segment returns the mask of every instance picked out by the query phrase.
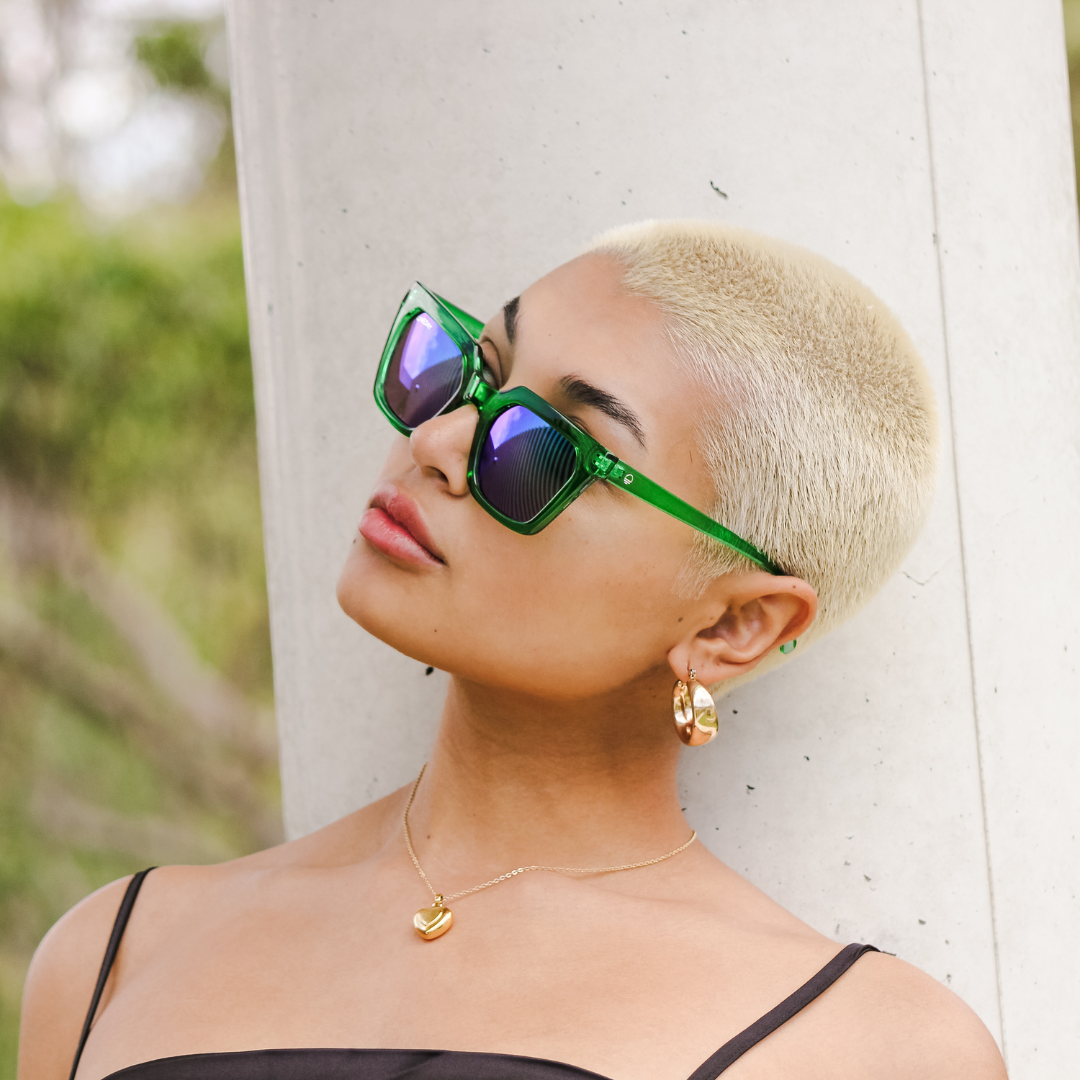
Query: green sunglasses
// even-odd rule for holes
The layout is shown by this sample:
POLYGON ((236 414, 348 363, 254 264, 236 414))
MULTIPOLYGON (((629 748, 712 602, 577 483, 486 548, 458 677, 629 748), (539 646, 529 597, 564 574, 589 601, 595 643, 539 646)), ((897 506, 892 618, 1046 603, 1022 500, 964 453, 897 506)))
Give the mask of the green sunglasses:
MULTIPOLYGON (((539 533, 594 481, 605 480, 729 547, 773 575, 784 572, 758 549, 625 463, 532 391, 520 386, 503 392, 490 385, 478 341, 484 323, 415 283, 402 301, 380 359, 374 390, 377 405, 395 429, 407 436, 423 422, 469 403, 475 406, 479 415, 470 453, 467 478, 471 494, 490 515, 517 534, 539 533)), ((794 641, 781 648, 789 653, 794 641)))

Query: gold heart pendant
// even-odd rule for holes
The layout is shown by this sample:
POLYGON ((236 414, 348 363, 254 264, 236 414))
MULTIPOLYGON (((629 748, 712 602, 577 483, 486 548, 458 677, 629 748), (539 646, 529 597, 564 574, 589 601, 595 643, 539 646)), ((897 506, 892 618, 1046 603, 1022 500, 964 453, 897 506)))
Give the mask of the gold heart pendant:
POLYGON ((421 938, 427 941, 439 938, 451 928, 453 921, 452 912, 440 903, 433 907, 420 909, 415 915, 413 922, 415 930, 421 938))

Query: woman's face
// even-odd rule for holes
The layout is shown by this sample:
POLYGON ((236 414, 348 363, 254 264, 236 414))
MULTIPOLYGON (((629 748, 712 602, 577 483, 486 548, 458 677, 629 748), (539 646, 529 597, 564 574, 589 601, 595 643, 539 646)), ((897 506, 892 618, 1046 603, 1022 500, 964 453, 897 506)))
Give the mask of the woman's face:
MULTIPOLYGON (((478 413, 466 406, 422 424, 409 438, 396 437, 340 578, 337 595, 343 609, 363 627, 406 655, 470 680, 548 698, 576 699, 601 693, 667 667, 667 653, 683 635, 687 601, 679 598, 673 586, 695 539, 692 529, 604 481, 592 485, 541 533, 521 536, 491 518, 470 496, 465 472, 478 413)), ((693 437, 701 415, 700 395, 666 343, 656 306, 621 289, 619 265, 607 257, 587 255, 560 267, 524 291, 517 306, 490 319, 480 341, 499 387, 527 386, 631 465, 698 508, 710 506, 710 485, 693 437)))

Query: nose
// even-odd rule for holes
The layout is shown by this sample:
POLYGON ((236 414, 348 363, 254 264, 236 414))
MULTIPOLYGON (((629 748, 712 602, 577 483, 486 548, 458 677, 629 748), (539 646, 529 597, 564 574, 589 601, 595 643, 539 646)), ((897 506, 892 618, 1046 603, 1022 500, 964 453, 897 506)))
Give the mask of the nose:
POLYGON ((469 455, 478 420, 478 413, 474 405, 467 404, 445 414, 434 417, 415 428, 410 437, 410 452, 422 475, 444 482, 450 494, 461 496, 468 494, 467 472, 469 455))

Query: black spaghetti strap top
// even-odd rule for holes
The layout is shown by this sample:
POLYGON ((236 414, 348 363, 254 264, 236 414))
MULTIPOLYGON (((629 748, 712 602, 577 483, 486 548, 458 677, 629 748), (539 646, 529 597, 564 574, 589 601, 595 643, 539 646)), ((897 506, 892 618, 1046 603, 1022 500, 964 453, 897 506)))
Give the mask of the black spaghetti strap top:
MULTIPOLYGON (((105 1080, 610 1080, 599 1074, 568 1064, 532 1057, 493 1053, 428 1050, 322 1048, 298 1048, 181 1055, 139 1063, 110 1074, 105 1080)), ((723 1046, 690 1075, 689 1080, 714 1080, 741 1056, 799 1012, 835 982, 866 952, 877 951, 872 945, 849 944, 799 989, 723 1046)), ((73 1080, 125 929, 148 869, 134 875, 125 892, 111 933, 70 1074, 73 1080)))

